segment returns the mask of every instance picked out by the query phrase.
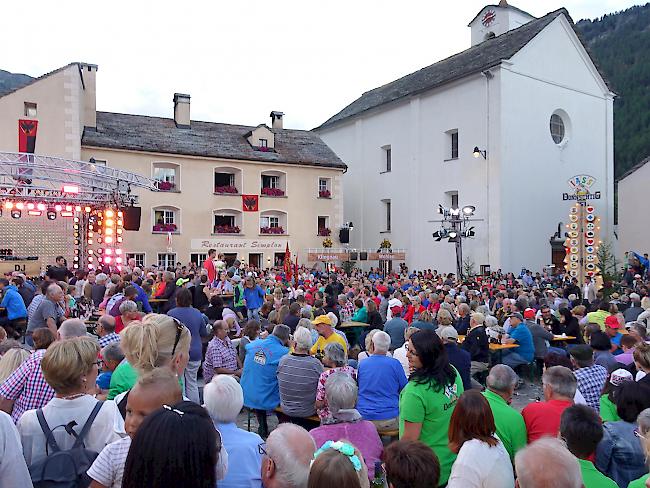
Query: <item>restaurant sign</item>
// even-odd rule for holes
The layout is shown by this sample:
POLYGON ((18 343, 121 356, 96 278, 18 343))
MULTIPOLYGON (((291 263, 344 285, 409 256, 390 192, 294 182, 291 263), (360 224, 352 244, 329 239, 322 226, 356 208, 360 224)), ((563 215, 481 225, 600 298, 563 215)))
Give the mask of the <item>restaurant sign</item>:
POLYGON ((206 251, 209 249, 214 249, 218 252, 222 252, 226 253, 239 251, 246 252, 259 252, 268 251, 281 252, 285 251, 288 241, 285 239, 275 239, 263 240, 259 239, 215 238, 209 238, 205 239, 191 239, 191 250, 206 251))
POLYGON ((316 252, 308 252, 308 261, 312 262, 316 261, 325 262, 330 262, 345 261, 349 260, 349 253, 345 252, 338 252, 335 251, 331 252, 324 252, 320 253, 316 252))

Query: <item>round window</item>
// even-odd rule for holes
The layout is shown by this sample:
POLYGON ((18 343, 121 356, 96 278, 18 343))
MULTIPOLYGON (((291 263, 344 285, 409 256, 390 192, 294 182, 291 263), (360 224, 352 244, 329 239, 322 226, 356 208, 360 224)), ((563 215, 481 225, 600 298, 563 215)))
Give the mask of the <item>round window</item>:
POLYGON ((550 119, 550 131, 552 138, 555 143, 559 145, 564 141, 565 137, 565 124, 563 119, 558 113, 553 113, 550 119))

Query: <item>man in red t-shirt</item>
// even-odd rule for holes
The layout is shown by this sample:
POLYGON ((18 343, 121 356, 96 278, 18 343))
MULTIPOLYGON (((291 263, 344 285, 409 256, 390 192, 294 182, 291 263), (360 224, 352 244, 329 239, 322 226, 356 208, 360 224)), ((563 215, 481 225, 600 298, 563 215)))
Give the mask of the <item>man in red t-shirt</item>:
POLYGON ((216 249, 209 249, 207 257, 203 264, 203 269, 207 270, 208 281, 210 285, 216 280, 217 274, 216 269, 214 264, 214 260, 216 255, 216 249))
POLYGON ((542 377, 542 381, 545 401, 533 403, 526 406, 522 412, 528 435, 528 444, 540 438, 546 436, 557 437, 559 431, 561 416, 565 409, 573 405, 577 386, 577 381, 572 371, 564 366, 554 366, 547 369, 542 377))

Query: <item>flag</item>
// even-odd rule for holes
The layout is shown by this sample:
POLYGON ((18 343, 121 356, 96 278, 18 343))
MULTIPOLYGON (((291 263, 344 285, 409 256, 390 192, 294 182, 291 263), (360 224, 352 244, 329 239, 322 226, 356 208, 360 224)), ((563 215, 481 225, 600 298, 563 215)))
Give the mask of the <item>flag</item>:
POLYGON ((291 261, 291 251, 290 253, 288 242, 287 242, 286 246, 284 262, 284 269, 286 277, 287 282, 291 281, 292 270, 291 261))
POLYGON ((259 195, 242 195, 242 201, 243 211, 248 212, 258 212, 259 195))
POLYGON ((18 121, 19 127, 19 152, 24 153, 34 153, 35 149, 38 121, 36 120, 26 120, 22 119, 18 121))
POLYGON ((298 274, 299 276, 298 269, 298 259, 297 254, 295 258, 294 275, 294 287, 297 288, 298 286, 298 274))

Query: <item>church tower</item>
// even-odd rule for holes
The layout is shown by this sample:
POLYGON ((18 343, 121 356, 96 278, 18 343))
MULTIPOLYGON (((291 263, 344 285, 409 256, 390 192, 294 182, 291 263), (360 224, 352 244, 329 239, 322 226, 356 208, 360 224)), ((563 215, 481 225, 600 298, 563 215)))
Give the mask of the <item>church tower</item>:
POLYGON ((468 25, 471 29, 471 40, 472 46, 476 45, 527 23, 536 18, 526 12, 508 4, 507 0, 500 0, 499 5, 489 5, 483 8, 468 25))

